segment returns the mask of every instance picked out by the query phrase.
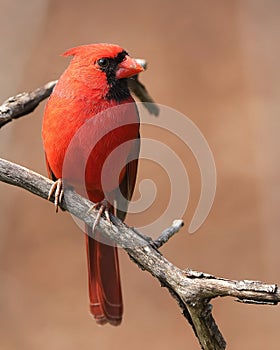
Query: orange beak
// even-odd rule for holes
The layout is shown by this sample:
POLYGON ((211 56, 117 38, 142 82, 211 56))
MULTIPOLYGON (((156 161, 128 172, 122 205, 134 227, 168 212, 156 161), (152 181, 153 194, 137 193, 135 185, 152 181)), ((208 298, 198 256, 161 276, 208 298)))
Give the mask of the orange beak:
POLYGON ((116 73, 116 78, 119 79, 128 78, 133 76, 143 71, 144 69, 136 60, 127 55, 124 60, 118 66, 116 73))

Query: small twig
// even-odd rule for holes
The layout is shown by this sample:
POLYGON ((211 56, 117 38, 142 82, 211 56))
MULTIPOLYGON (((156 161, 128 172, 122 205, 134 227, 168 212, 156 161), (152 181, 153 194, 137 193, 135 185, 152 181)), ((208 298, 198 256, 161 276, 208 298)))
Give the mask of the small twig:
POLYGON ((174 235, 182 228, 184 224, 183 220, 174 220, 171 227, 168 228, 164 230, 158 238, 153 242, 156 248, 159 248, 166 243, 174 235))
POLYGON ((24 92, 17 95, 13 97, 11 97, 3 103, 0 107, 0 128, 13 120, 30 113, 36 108, 41 101, 49 97, 57 81, 52 81, 37 89, 32 92, 28 93, 24 92))

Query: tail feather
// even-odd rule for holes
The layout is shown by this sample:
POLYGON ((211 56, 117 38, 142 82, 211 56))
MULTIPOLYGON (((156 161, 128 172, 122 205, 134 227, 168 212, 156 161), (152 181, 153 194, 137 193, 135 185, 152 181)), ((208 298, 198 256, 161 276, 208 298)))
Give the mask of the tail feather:
POLYGON ((99 231, 95 233, 96 240, 89 236, 91 229, 90 227, 86 226, 86 243, 87 251, 88 273, 89 288, 90 310, 99 325, 109 323, 112 325, 118 325, 121 323, 123 311, 123 307, 121 289, 119 268, 117 248, 113 246, 102 243, 98 240, 99 231))

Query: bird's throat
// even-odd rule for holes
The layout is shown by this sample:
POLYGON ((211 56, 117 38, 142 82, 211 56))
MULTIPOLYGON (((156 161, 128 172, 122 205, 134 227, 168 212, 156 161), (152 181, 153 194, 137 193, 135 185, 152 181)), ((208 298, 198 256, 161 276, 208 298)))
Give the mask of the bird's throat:
POLYGON ((111 78, 107 76, 107 80, 109 88, 109 89, 106 95, 106 99, 110 101, 111 100, 113 100, 117 102, 121 102, 125 100, 129 99, 130 95, 127 79, 122 79, 118 80, 114 79, 109 79, 111 78))

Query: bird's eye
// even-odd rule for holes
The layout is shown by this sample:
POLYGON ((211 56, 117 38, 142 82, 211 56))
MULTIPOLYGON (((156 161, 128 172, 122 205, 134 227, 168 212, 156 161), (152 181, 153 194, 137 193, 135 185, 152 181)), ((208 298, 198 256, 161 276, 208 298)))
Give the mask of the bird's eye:
POLYGON ((103 69, 108 67, 109 63, 109 59, 105 58, 102 58, 97 60, 97 63, 101 69, 102 67, 103 69))

